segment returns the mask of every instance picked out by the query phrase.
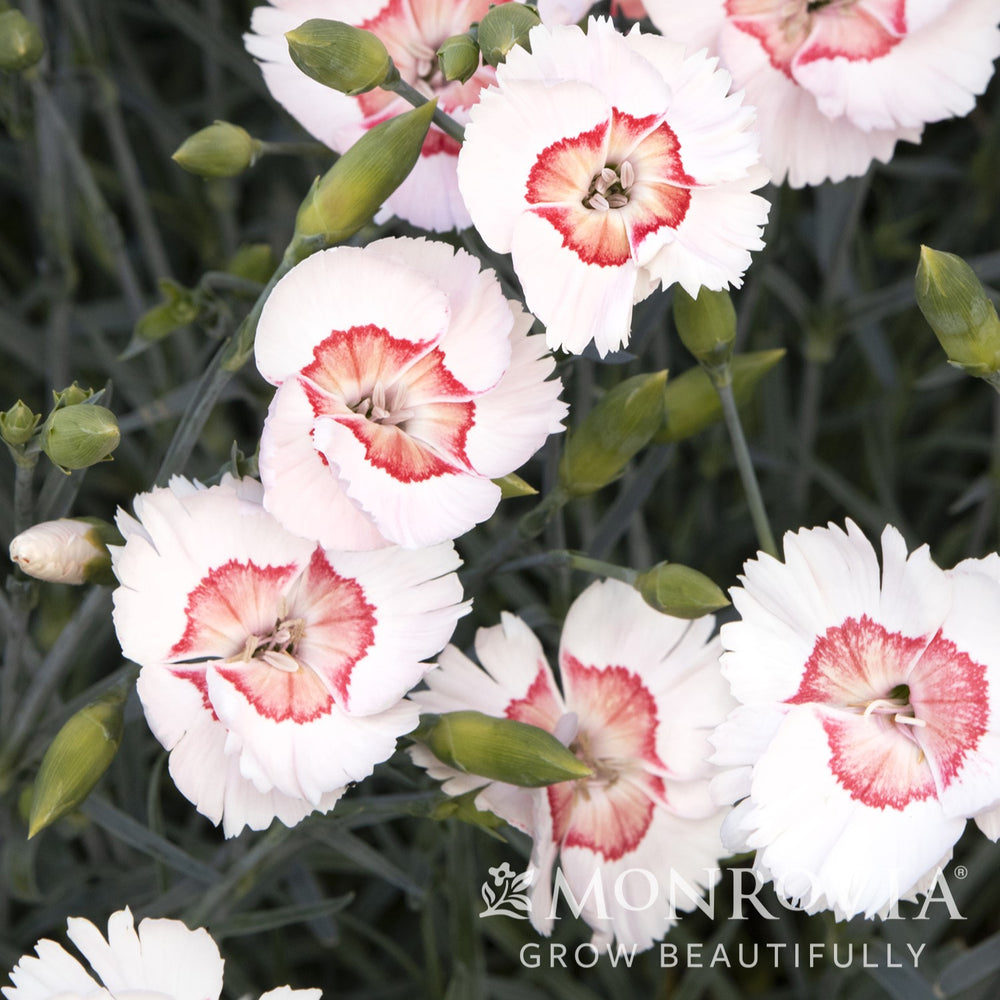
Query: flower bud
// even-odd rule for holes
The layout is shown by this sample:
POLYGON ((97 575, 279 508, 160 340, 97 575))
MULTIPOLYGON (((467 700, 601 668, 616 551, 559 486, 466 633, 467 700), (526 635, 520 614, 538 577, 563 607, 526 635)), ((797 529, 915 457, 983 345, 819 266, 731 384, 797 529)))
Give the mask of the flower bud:
POLYGON ((29 839, 79 805, 89 794, 112 761, 121 742, 125 701, 129 687, 123 683, 73 715, 60 730, 44 755, 35 783, 29 820, 29 839))
POLYGON ((30 440, 41 418, 41 414, 35 414, 23 401, 19 400, 8 410, 0 414, 0 436, 7 444, 16 446, 25 444, 30 440))
POLYGON ((432 101, 381 123, 368 131, 343 154, 323 177, 317 180, 299 208, 294 239, 299 240, 322 235, 329 244, 346 240, 370 220, 385 200, 407 176, 417 160, 437 103, 432 101))
POLYGON ((679 335, 684 345, 700 364, 709 368, 716 368, 726 364, 730 359, 736 331, 736 315, 729 293, 725 291, 713 291, 701 286, 696 299, 692 297, 679 285, 674 288, 673 309, 674 321, 679 335))
POLYGON ((8 71, 19 72, 34 66, 42 57, 45 47, 41 34, 37 26, 16 9, 11 9, 0 12, 0 69, 8 71))
POLYGON ((721 589, 708 577, 696 570, 677 563, 662 562, 649 570, 639 574, 634 585, 648 605, 659 611, 677 618, 694 619, 721 609, 730 603, 721 589))
POLYGON ((442 43, 437 52, 440 69, 446 80, 466 83, 475 73, 480 65, 480 50, 475 40, 468 33, 449 37, 442 43))
POLYGON ((91 388, 83 389, 74 381, 70 386, 62 390, 57 391, 53 390, 54 409, 76 405, 91 399, 95 394, 91 388))
MULTIPOLYGON (((200 308, 191 291, 171 279, 162 278, 157 281, 163 300, 142 314, 137 321, 133 333, 133 342, 140 342, 144 345, 157 341, 194 321, 200 313, 200 308)), ((130 346, 123 356, 128 358, 137 351, 130 346)))
POLYGON ((619 477, 636 453, 647 444, 662 426, 664 411, 664 387, 668 372, 661 372, 638 375, 625 380, 607 392, 585 418, 581 425, 568 437, 559 468, 559 485, 571 496, 580 496, 596 491, 619 477))
POLYGON ((523 787, 539 787, 590 776, 593 772, 550 733, 540 728, 514 720, 498 718, 472 710, 422 716, 420 724, 410 737, 424 744, 442 763, 462 772, 523 787))
POLYGON ((37 524, 16 536, 10 544, 10 558, 29 576, 49 582, 73 584, 94 583, 109 585, 115 584, 107 542, 122 542, 120 537, 112 525, 98 519, 78 518, 63 518, 37 524))
MULTIPOLYGON (((656 434, 654 440, 660 443, 676 442, 690 437, 722 419, 722 408, 718 393, 706 372, 700 366, 691 368, 667 382, 664 392, 665 415, 663 429, 656 434)), ((743 405, 750 399, 759 380, 772 369, 785 354, 784 348, 737 354, 731 361, 731 373, 734 396, 738 405, 743 405)))
POLYGON ((227 122, 217 120, 212 124, 189 136, 173 154, 172 159, 186 171, 205 177, 213 178, 232 177, 241 173, 254 163, 261 146, 245 129, 227 122))
POLYGON ((916 302, 940 342, 951 364, 974 376, 988 377, 1000 372, 1000 322, 997 312, 971 267, 958 256, 922 246, 916 277, 916 302))
POLYGON ((229 262, 226 268, 227 273, 261 284, 266 284, 273 273, 277 264, 270 245, 266 243, 251 243, 240 246, 229 262))
POLYGON ((41 447, 50 460, 65 471, 86 468, 108 458, 120 442, 120 431, 114 414, 106 408, 98 405, 77 404, 55 410, 46 421, 41 434, 41 447))
POLYGON ((381 40, 371 32, 339 21, 313 18, 284 34, 292 61, 306 75, 324 85, 351 96, 362 94, 379 86, 397 74, 391 58, 381 40))
POLYGON ((540 24, 541 20, 535 8, 522 3, 506 3, 491 8, 479 23, 477 37, 484 61, 494 67, 505 61, 506 55, 518 44, 530 52, 528 38, 530 29, 540 24))

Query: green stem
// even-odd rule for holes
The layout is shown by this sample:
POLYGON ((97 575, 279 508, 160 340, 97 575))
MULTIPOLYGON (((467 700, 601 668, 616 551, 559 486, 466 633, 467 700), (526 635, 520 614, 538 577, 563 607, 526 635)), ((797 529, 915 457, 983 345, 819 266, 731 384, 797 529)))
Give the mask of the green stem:
POLYGON ((726 364, 723 368, 715 370, 706 369, 712 380, 720 399, 724 421, 728 430, 737 466, 744 488, 753 523, 761 550, 777 558, 778 550, 765 508, 757 477, 751 458, 733 392, 730 366, 726 364))
POLYGON ((273 155, 308 156, 323 156, 327 157, 331 155, 331 150, 321 143, 305 141, 299 142, 276 142, 259 140, 258 156, 273 155))
POLYGON ((26 454, 15 459, 14 510, 14 534, 19 534, 32 525, 34 504, 32 487, 34 472, 38 459, 38 451, 31 454, 26 454))
MULTIPOLYGON (((392 82, 387 81, 382 84, 382 88, 394 92, 416 108, 428 103, 428 99, 416 89, 400 78, 392 82)), ((435 108, 432 121, 448 135, 460 143, 464 141, 465 133, 464 127, 458 122, 439 108, 435 108)))
POLYGON ((556 567, 564 567, 602 577, 616 579, 633 586, 639 575, 638 571, 606 562, 573 550, 557 549, 513 561, 502 568, 506 571, 540 565, 548 565, 556 567))

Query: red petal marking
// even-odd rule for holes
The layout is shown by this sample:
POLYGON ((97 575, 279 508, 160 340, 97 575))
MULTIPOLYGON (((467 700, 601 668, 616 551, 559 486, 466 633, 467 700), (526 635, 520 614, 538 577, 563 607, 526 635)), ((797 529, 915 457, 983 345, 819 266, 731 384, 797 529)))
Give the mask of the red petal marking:
POLYGON ((927 723, 916 735, 922 748, 931 760, 943 788, 947 788, 958 777, 967 754, 976 749, 987 731, 989 720, 989 689, 985 665, 976 662, 938 632, 914 666, 909 676, 910 702, 917 717, 927 723))
POLYGON ((824 717, 823 723, 831 753, 830 766, 835 779, 854 799, 871 808, 903 810, 910 802, 922 801, 936 794, 932 772, 919 747, 898 731, 897 726, 886 716, 854 716, 824 717))
POLYGON ((580 204, 587 196, 592 179, 607 163, 607 140, 611 123, 606 121, 576 136, 561 139, 542 150, 530 171, 526 186, 526 199, 531 204, 580 204))
POLYGON ((429 131, 422 145, 420 153, 421 157, 428 157, 440 154, 446 154, 457 158, 462 145, 455 139, 433 126, 429 131))
POLYGON ((548 786, 547 794, 553 825, 553 840, 565 847, 580 847, 598 853, 608 862, 612 862, 635 850, 644 839, 652 822, 655 800, 663 800, 665 795, 663 783, 658 777, 639 771, 631 771, 607 784, 590 779, 548 786))
POLYGON ((170 667, 170 672, 178 678, 189 682, 198 690, 202 700, 203 707, 210 712, 214 721, 219 721, 209 697, 207 683, 206 668, 191 667, 193 668, 170 667))
POLYGON ((680 142, 671 127, 664 120, 655 125, 658 116, 637 119, 620 112, 614 111, 614 144, 618 143, 619 130, 625 130, 626 135, 638 135, 645 132, 639 142, 621 155, 621 159, 629 158, 640 181, 658 181, 684 187, 697 186, 697 180, 685 171, 682 159, 680 142))
POLYGON ((823 723, 831 750, 830 768, 838 781, 854 798, 872 807, 898 809, 936 794, 930 759, 944 788, 957 779, 966 756, 977 747, 988 728, 988 685, 985 666, 974 661, 939 633, 931 639, 909 637, 889 631, 866 615, 831 627, 818 638, 807 662, 799 688, 787 704, 815 704, 857 712, 874 699, 886 698, 897 685, 907 684, 914 715, 926 725, 904 727, 885 714, 825 716, 823 723))
POLYGON ((567 696, 567 711, 575 712, 579 718, 581 732, 587 737, 589 754, 595 759, 610 758, 626 761, 634 760, 639 767, 644 763, 659 768, 665 767, 656 750, 658 716, 655 698, 639 677, 624 667, 611 665, 601 668, 585 665, 564 650, 559 660, 567 696))
POLYGON ((305 624, 304 634, 295 651, 296 658, 327 680, 345 704, 349 701, 349 690, 352 671, 375 641, 374 630, 378 622, 375 606, 368 601, 365 591, 357 579, 339 574, 330 564, 321 548, 317 547, 314 551, 307 569, 289 595, 290 616, 301 617, 305 624))
POLYGON ((401 425, 411 439, 425 445, 441 456, 446 456, 449 463, 454 467, 471 470, 466 450, 468 432, 475 423, 475 403, 451 403, 443 402, 418 406, 414 416, 401 425))
POLYGON ((413 363, 405 373, 406 397, 407 406, 428 401, 439 401, 443 399, 465 401, 476 395, 455 377, 447 367, 446 358, 440 348, 435 348, 413 363))
MULTIPOLYGON (((343 418, 339 420, 365 448, 365 458, 371 465, 384 471, 395 480, 402 483, 423 482, 438 476, 460 473, 465 470, 435 454, 427 445, 411 437, 399 426, 377 424, 360 417, 351 419, 343 418)), ((466 422, 462 431, 462 440, 473 422, 474 408, 473 403, 451 404, 457 408, 465 408, 466 422)), ((331 454, 331 460, 336 461, 336 456, 331 454)))
POLYGON ((253 659, 245 663, 219 664, 214 666, 216 673, 231 684, 261 716, 276 722, 292 721, 297 724, 304 724, 330 712, 335 701, 318 676, 310 669, 303 667, 294 672, 287 672, 271 666, 260 660, 253 659))
POLYGON ((600 212, 586 208, 582 204, 572 207, 544 206, 530 209, 537 215, 547 220, 562 235, 562 245, 575 253, 584 263, 607 267, 618 267, 630 260, 630 248, 624 219, 621 213, 612 211, 600 212))
POLYGON ((232 560, 211 570, 189 594, 185 610, 186 624, 183 635, 168 652, 168 658, 191 659, 195 657, 225 658, 239 653, 247 637, 253 634, 263 634, 275 625, 284 588, 299 570, 295 564, 258 566, 253 562, 232 560))
POLYGON ((512 700, 507 706, 504 713, 507 718, 536 726, 550 732, 554 731, 559 720, 565 712, 561 698, 555 690, 550 671, 544 661, 539 661, 537 675, 522 698, 512 700))
POLYGON ((793 79, 792 65, 824 59, 842 58, 852 61, 869 61, 886 55, 906 32, 905 0, 871 0, 865 5, 879 8, 874 14, 859 3, 834 1, 810 13, 804 0, 792 8, 783 0, 726 0, 725 10, 734 26, 757 40, 765 51, 772 66, 793 79))
POLYGON ((387 388, 396 382, 409 367, 428 350, 429 343, 397 339, 386 330, 372 323, 341 330, 334 330, 313 349, 313 362, 301 369, 300 378, 316 416, 343 412, 337 403, 355 406, 370 394, 376 382, 380 381, 387 388))
MULTIPOLYGON (((842 58, 852 62, 871 61, 885 56, 901 39, 892 33, 878 20, 859 6, 841 8, 824 17, 822 10, 817 14, 814 29, 794 60, 797 66, 820 60, 842 58)), ((904 6, 904 0, 900 0, 898 7, 904 6)))
POLYGON ((631 251, 636 254, 646 237, 664 227, 676 230, 684 220, 691 201, 691 191, 685 188, 676 187, 668 183, 637 184, 632 188, 632 197, 627 209, 623 212, 631 251))
POLYGON ((865 705, 873 699, 884 698, 893 687, 907 682, 911 667, 927 645, 927 638, 908 638, 897 632, 890 633, 866 614, 859 620, 850 617, 838 626, 831 626, 823 636, 818 637, 806 665, 798 691, 786 701, 790 704, 818 703, 840 707, 855 704, 865 705))

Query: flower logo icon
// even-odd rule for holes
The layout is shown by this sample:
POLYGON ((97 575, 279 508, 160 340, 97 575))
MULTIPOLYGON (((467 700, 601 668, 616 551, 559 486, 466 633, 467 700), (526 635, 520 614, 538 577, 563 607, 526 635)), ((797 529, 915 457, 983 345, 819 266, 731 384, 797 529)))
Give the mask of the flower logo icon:
POLYGON ((532 882, 534 871, 530 868, 519 874, 515 873, 507 861, 502 864, 488 869, 492 882, 492 887, 489 879, 481 885, 481 893, 487 908, 480 913, 480 917, 501 915, 519 919, 528 919, 530 908, 530 901, 525 891, 532 882))

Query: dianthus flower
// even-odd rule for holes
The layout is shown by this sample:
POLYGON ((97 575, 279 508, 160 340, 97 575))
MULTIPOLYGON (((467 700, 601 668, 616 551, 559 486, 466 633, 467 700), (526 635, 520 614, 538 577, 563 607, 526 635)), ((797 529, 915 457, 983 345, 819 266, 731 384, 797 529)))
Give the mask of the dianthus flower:
POLYGON ((993 840, 1000 834, 1000 728, 996 701, 1000 675, 1000 556, 966 560, 947 572, 934 565, 926 545, 907 555, 905 541, 892 526, 883 531, 881 570, 874 548, 850 520, 846 532, 834 525, 785 534, 784 563, 763 554, 745 564, 742 585, 731 592, 742 621, 722 626, 723 670, 740 705, 714 736, 716 763, 734 769, 716 779, 716 793, 729 801, 740 800, 723 827, 723 838, 733 851, 757 850, 757 870, 774 881, 777 891, 811 911, 828 908, 841 917, 882 912, 928 888, 972 816, 993 840))
POLYGON ((439 657, 439 669, 427 674, 428 689, 409 696, 427 713, 471 710, 534 725, 553 733, 593 769, 593 776, 532 790, 459 773, 441 763, 424 746, 414 746, 412 756, 454 796, 481 788, 475 802, 533 837, 530 920, 541 933, 551 934, 554 865, 576 900, 585 900, 582 914, 602 943, 612 939, 644 949, 663 936, 676 918, 674 910, 694 907, 691 899, 670 899, 677 876, 693 888, 711 886, 718 877, 718 858, 724 853, 718 833, 724 814, 711 800, 708 784, 716 771, 706 760, 711 751, 707 736, 733 705, 718 667, 719 642, 709 639, 714 624, 710 617, 684 622, 651 609, 634 589, 616 580, 594 583, 574 602, 566 618, 559 649, 560 689, 538 640, 521 619, 505 613, 500 626, 478 630, 475 645, 482 670, 451 645, 439 657))
POLYGON ((601 356, 629 340, 633 303, 676 281, 694 297, 702 286, 715 290, 739 286, 753 250, 759 249, 769 203, 751 192, 767 180, 759 169, 753 110, 742 105, 742 96, 728 94, 730 77, 702 52, 687 57, 681 44, 634 29, 626 36, 616 31, 609 20, 590 18, 587 33, 575 26, 533 28, 529 35, 531 51, 516 47, 497 71, 497 85, 485 91, 473 111, 459 159, 459 185, 476 227, 491 249, 510 253, 529 308, 546 326, 548 345, 579 354, 592 339, 601 356))
POLYGON ((416 239, 385 239, 362 248, 338 247, 309 256, 278 283, 263 309, 256 337, 256 362, 263 376, 278 387, 264 425, 259 461, 266 508, 291 530, 340 549, 364 549, 395 543, 412 549, 457 537, 493 514, 501 495, 494 480, 518 469, 560 426, 568 408, 558 398, 562 383, 546 379, 555 366, 540 335, 528 336, 533 318, 505 297, 493 272, 481 272, 476 257, 442 243, 416 239))
POLYGON ((924 124, 969 113, 993 74, 993 62, 1000 53, 996 0, 818 0, 702 0, 695 6, 684 0, 645 0, 651 19, 667 36, 717 55, 757 110, 762 154, 777 184, 786 179, 794 188, 864 174, 873 160, 889 161, 898 140, 919 142, 924 124))
POLYGON ((126 544, 113 550, 113 565, 120 584, 114 595, 114 622, 124 654, 142 667, 137 686, 150 729, 170 753, 169 771, 179 790, 228 835, 267 827, 275 817, 292 826, 313 811, 329 811, 350 782, 361 780, 394 752, 397 738, 417 725, 416 710, 401 699, 430 666, 420 661, 444 647, 465 607, 454 570, 460 561, 450 543, 414 552, 394 548, 362 553, 337 553, 287 531, 263 509, 260 483, 228 477, 209 489, 179 478, 134 500, 135 517, 119 511, 117 522, 126 544))

